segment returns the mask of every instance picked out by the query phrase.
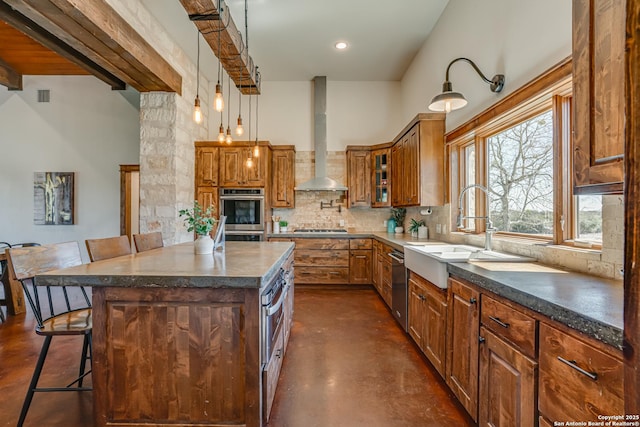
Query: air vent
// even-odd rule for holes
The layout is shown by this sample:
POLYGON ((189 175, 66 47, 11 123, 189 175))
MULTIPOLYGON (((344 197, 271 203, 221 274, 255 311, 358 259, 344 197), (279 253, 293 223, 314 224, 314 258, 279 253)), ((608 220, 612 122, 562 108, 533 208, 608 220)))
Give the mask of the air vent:
POLYGON ((50 90, 38 90, 37 92, 38 98, 37 96, 37 101, 40 103, 49 103, 50 101, 50 90))

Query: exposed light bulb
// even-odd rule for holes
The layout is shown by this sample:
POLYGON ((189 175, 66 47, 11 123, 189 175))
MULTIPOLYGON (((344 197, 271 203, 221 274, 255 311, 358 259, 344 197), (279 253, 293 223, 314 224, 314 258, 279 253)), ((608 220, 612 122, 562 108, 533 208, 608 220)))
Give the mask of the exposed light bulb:
POLYGON ((260 155, 260 151, 259 146, 256 140, 256 144, 254 145, 253 152, 253 156, 255 157, 259 157, 260 155))
POLYGON ((217 112, 222 112, 224 108, 224 101, 222 93, 222 88, 219 82, 216 85, 216 92, 214 100, 214 107, 217 112))
POLYGON ((225 134, 224 129, 222 123, 220 125, 218 139, 219 142, 224 142, 225 140, 225 134))
POLYGON ((243 135, 244 131, 243 127, 242 118, 239 116, 238 116, 236 132, 237 135, 239 136, 243 135))
POLYGON ((248 157, 250 158, 247 158, 246 165, 248 168, 252 168, 253 166, 253 161, 252 157, 248 157))
POLYGON ((200 106, 200 101, 198 96, 196 96, 194 104, 193 118, 195 122, 195 123, 200 124, 202 121, 202 112, 200 106))
POLYGON ((230 132, 230 128, 228 125, 226 132, 226 137, 225 141, 227 144, 231 144, 233 140, 232 139, 231 130, 230 132))

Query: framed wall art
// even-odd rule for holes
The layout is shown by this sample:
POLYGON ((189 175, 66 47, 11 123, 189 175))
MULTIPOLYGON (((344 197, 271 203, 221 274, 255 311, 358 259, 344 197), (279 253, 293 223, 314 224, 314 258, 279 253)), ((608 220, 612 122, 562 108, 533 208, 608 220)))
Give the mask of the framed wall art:
POLYGON ((41 225, 71 225, 75 223, 74 206, 74 172, 34 172, 34 224, 41 225))

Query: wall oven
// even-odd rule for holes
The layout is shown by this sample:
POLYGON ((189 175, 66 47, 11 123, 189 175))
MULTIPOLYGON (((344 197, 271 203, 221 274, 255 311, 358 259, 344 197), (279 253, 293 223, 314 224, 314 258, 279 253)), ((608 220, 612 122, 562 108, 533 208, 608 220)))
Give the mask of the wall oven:
POLYGON ((226 216, 226 226, 225 230, 228 241, 231 232, 240 231, 264 231, 265 199, 263 188, 222 188, 220 196, 220 214, 226 216))

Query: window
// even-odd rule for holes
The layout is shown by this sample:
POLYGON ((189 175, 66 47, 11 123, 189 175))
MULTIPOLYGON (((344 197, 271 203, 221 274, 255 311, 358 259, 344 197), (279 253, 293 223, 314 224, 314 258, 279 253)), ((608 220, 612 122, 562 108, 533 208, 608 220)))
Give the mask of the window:
POLYGON ((572 196, 571 149, 571 108, 572 104, 570 68, 572 62, 568 61, 510 95, 509 102, 501 102, 447 135, 451 171, 449 175, 458 178, 451 181, 451 212, 456 212, 461 201, 464 216, 480 218, 466 220, 460 230, 473 233, 483 232, 486 226, 484 218, 488 208, 490 220, 501 235, 540 239, 559 244, 573 244, 577 242, 586 242, 597 247, 602 244, 602 196, 572 196), (484 186, 489 190, 489 207, 485 207, 485 197, 481 191, 466 191, 462 201, 458 199, 462 189, 475 183, 484 186))

